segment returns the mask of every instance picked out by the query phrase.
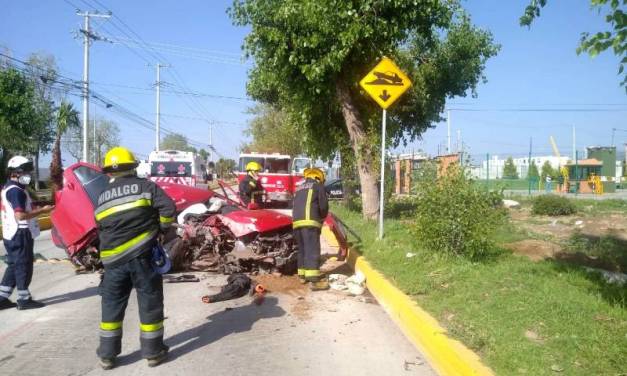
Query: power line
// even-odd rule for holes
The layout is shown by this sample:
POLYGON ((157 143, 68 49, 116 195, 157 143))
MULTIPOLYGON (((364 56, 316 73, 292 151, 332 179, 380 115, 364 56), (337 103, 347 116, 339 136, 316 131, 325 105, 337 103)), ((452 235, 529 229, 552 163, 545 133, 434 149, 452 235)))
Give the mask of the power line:
POLYGON ((451 111, 468 112, 627 112, 627 108, 625 109, 583 109, 579 108, 563 109, 554 108, 544 109, 537 108, 529 109, 517 108, 495 109, 490 109, 486 108, 482 109, 474 109, 452 108, 446 109, 451 111))

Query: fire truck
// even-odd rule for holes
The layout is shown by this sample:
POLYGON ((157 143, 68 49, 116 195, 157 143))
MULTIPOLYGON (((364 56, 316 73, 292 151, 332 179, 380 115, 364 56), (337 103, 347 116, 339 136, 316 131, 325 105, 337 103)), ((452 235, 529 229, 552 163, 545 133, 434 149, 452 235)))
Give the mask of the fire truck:
POLYGON ((206 183, 207 177, 206 167, 201 158, 196 153, 174 150, 164 150, 160 151, 154 151, 149 154, 150 172, 150 180, 157 182, 171 183, 185 185, 194 187, 199 183, 206 183))
POLYGON ((305 168, 310 167, 312 163, 310 158, 304 157, 296 157, 292 158, 291 156, 277 153, 265 154, 252 152, 240 154, 237 176, 240 182, 247 174, 245 168, 248 163, 252 161, 258 162, 262 167, 260 174, 260 181, 265 192, 265 199, 266 203, 287 203, 291 202, 295 192, 296 187, 303 181, 303 172, 305 168))

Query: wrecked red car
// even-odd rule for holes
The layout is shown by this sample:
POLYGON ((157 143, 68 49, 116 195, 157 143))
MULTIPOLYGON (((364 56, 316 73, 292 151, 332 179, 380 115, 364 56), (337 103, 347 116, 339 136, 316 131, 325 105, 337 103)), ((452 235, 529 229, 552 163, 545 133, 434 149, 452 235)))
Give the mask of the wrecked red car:
MULTIPOLYGON (((226 186, 222 185, 222 193, 170 183, 157 183, 175 201, 178 215, 175 230, 165 236, 164 246, 173 261, 173 270, 196 270, 215 271, 228 274, 238 272, 280 272, 286 274, 294 272, 296 267, 296 250, 291 231, 292 218, 271 210, 248 210, 229 197, 226 186)), ((55 245, 64 249, 72 263, 82 270, 96 270, 102 267, 99 258, 97 230, 94 215, 94 208, 99 194, 107 184, 108 178, 97 166, 85 163, 77 163, 64 170, 63 188, 55 193, 56 206, 51 216, 53 226, 52 237, 55 245)))

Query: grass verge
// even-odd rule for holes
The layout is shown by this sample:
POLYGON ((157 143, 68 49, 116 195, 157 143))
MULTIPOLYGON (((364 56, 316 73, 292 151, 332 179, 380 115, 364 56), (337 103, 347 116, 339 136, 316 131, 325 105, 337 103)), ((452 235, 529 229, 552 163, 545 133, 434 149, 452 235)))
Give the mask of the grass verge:
POLYGON ((491 257, 482 262, 471 262, 462 258, 442 257, 421 248, 409 235, 409 223, 391 219, 386 221, 384 241, 376 241, 376 224, 362 220, 361 215, 335 204, 333 210, 361 239, 356 246, 375 267, 447 327, 453 337, 460 340, 477 353, 499 375, 620 375, 626 373, 627 355, 627 293, 625 288, 606 284, 599 275, 587 273, 584 269, 552 261, 533 262, 506 252, 491 257))

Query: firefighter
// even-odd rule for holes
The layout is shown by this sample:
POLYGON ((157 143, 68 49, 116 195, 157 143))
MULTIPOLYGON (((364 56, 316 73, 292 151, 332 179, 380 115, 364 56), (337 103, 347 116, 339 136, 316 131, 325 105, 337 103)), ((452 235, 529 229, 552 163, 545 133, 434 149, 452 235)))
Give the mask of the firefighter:
POLYGON ((259 173, 262 169, 262 167, 258 162, 252 161, 246 165, 247 174, 239 184, 239 193, 241 201, 250 209, 257 209, 263 204, 263 188, 259 180, 259 173))
POLYGON ((33 274, 34 248, 34 240, 39 234, 39 227, 36 219, 38 215, 50 212, 54 207, 49 205, 38 209, 32 209, 32 202, 26 188, 30 184, 33 167, 33 163, 23 156, 14 156, 8 162, 7 171, 9 178, 1 193, 1 210, 3 242, 7 255, 6 259, 7 267, 0 286, 0 309, 15 307, 20 310, 40 308, 46 305, 32 299, 29 289, 33 274), (9 297, 17 286, 17 304, 10 301, 9 297))
POLYGON ((161 363, 166 359, 169 348, 163 342, 164 325, 162 277, 151 260, 160 232, 167 230, 174 220, 175 204, 160 187, 151 181, 136 177, 136 168, 138 164, 134 156, 127 148, 115 147, 106 154, 102 170, 110 176, 109 183, 99 196, 95 216, 98 228, 100 256, 104 269, 104 273, 100 288, 102 315, 100 326, 100 344, 97 351, 102 369, 112 369, 115 365, 116 356, 121 353, 122 324, 127 304, 132 288, 136 289, 140 318, 140 340, 142 356, 147 359, 148 366, 153 367, 161 363))
POLYGON ((328 280, 322 277, 320 270, 320 260, 321 256, 320 237, 322 224, 328 213, 328 202, 326 192, 324 188, 325 174, 320 168, 306 168, 304 172, 305 181, 299 186, 295 194, 293 205, 293 231, 298 247, 298 275, 301 283, 310 283, 311 290, 325 290, 329 288, 328 280))

